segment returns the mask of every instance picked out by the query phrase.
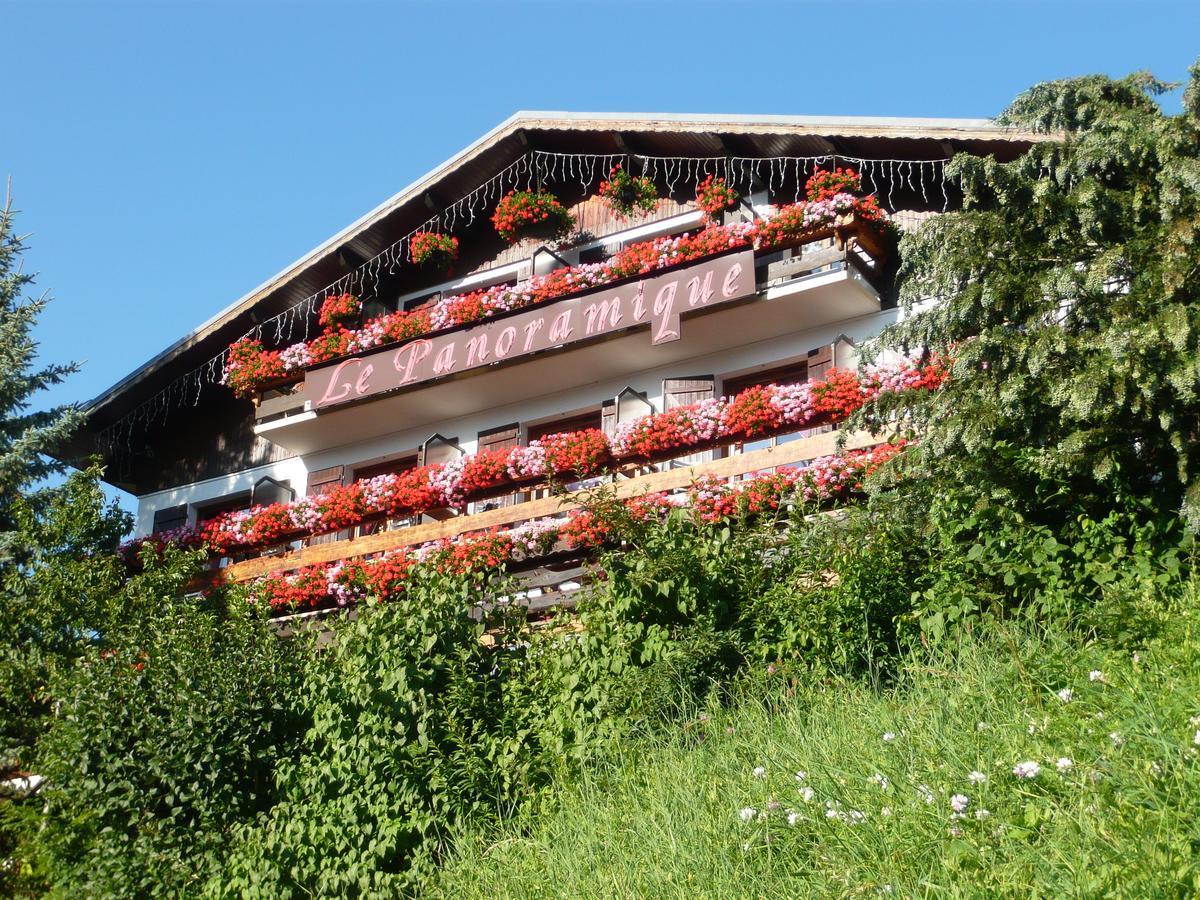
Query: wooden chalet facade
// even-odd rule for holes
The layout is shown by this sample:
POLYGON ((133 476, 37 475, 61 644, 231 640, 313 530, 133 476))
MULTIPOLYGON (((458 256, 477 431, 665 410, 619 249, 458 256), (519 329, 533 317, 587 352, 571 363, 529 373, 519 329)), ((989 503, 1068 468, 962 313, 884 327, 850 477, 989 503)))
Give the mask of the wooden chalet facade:
MULTIPOLYGON (((547 435, 595 429, 609 436, 634 418, 759 386, 820 380, 831 367, 854 367, 857 348, 899 315, 891 290, 895 238, 860 216, 844 214, 794 240, 759 247, 752 241, 639 273, 560 294, 490 316, 334 355, 263 383, 242 398, 219 382, 228 347, 250 333, 269 352, 316 338, 321 299, 346 292, 362 301, 350 330, 407 310, 434 310, 447 299, 566 271, 586 273, 633 245, 698 231, 705 218, 696 201, 697 182, 714 174, 736 187, 741 200, 716 216, 732 234, 805 196, 805 179, 817 170, 851 166, 901 229, 953 207, 959 198, 942 174, 945 159, 959 151, 1012 159, 1035 139, 982 121, 520 113, 150 360, 88 405, 89 423, 73 455, 101 454, 110 482, 138 496, 137 537, 205 523, 231 511, 318 496, 353 483, 538 441, 547 435), (574 215, 574 227, 564 239, 526 238, 506 245, 489 220, 497 201, 510 189, 549 191, 574 215), (622 217, 596 192, 615 164, 649 178, 659 196, 652 212, 622 217), (459 254, 450 271, 412 264, 409 237, 416 229, 454 236, 459 254)), ((299 530, 271 546, 240 549, 213 563, 234 581, 352 558, 558 514, 572 504, 533 477, 475 492, 470 501, 402 516, 369 515, 334 529, 299 530)), ((828 424, 749 441, 711 440, 702 448, 619 465, 572 488, 613 479, 622 495, 683 488, 702 473, 730 479, 834 452, 837 436, 828 424)), ((527 565, 533 596, 576 581, 576 554, 552 553, 527 565)))

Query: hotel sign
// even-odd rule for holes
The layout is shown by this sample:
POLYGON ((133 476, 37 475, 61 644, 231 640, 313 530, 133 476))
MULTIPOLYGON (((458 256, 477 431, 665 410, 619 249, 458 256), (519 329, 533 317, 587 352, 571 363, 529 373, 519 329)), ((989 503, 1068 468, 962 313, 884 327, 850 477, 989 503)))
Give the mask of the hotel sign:
POLYGON ((453 332, 415 340, 398 347, 350 358, 307 373, 303 393, 313 410, 324 409, 545 350, 567 346, 633 328, 648 325, 653 345, 679 340, 681 314, 743 299, 755 293, 753 251, 745 250, 614 288, 600 289, 453 332))

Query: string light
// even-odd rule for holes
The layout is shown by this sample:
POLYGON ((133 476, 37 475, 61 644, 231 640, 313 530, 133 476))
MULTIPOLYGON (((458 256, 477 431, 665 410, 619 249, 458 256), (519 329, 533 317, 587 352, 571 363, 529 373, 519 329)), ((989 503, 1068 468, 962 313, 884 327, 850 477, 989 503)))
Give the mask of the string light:
MULTIPOLYGON (((691 157, 532 151, 448 206, 336 281, 248 330, 241 337, 273 341, 276 345, 289 344, 309 338, 321 304, 329 294, 352 293, 377 297, 382 273, 393 274, 405 261, 413 235, 431 231, 454 231, 457 226, 470 227, 478 214, 493 207, 507 192, 523 184, 527 191, 546 183, 579 183, 581 193, 589 194, 618 164, 627 167, 635 163, 643 175, 665 184, 673 195, 681 182, 697 185, 710 175, 723 177, 733 189, 748 192, 762 183, 762 166, 767 166, 767 195, 772 196, 787 183, 790 167, 798 201, 806 177, 822 165, 855 166, 872 193, 878 194, 881 180, 887 187, 887 208, 894 210, 894 190, 898 182, 914 193, 914 166, 923 202, 928 205, 927 181, 941 185, 944 212, 951 207, 944 158, 922 160, 872 159, 839 155, 756 157, 720 156, 691 157)), ((167 423, 171 409, 190 401, 196 407, 206 386, 221 383, 229 352, 227 348, 176 380, 96 435, 100 447, 109 453, 120 447, 131 453, 135 426, 167 423), (184 403, 171 403, 175 397, 184 403)))

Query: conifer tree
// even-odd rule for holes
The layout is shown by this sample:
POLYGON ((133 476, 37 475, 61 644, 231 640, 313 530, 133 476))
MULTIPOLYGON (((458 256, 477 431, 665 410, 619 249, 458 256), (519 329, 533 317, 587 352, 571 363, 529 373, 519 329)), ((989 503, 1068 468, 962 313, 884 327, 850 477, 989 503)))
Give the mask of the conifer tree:
POLYGON ((906 352, 927 350, 953 359, 952 378, 943 390, 906 409, 924 436, 919 465, 930 475, 1037 507, 1049 485, 1071 501, 1058 509, 1101 508, 1119 494, 1151 500, 1162 511, 1182 511, 1194 527, 1200 523, 1200 93, 1199 65, 1184 93, 1183 114, 1166 115, 1155 99, 1172 88, 1143 72, 1116 81, 1099 75, 1041 84, 1020 95, 1000 119, 1001 123, 1039 132, 1046 137, 1012 163, 963 154, 952 159, 947 172, 961 181, 964 209, 931 220, 901 242, 900 298, 908 317, 884 333, 879 346, 906 352))
POLYGON ((35 276, 24 271, 20 260, 25 248, 24 237, 15 231, 15 215, 9 195, 0 211, 0 565, 12 553, 14 541, 13 505, 22 494, 27 494, 43 477, 62 470, 62 464, 48 456, 83 420, 79 408, 68 405, 39 410, 34 407, 38 395, 77 370, 76 364, 51 364, 37 368, 37 346, 32 333, 36 321, 48 302, 48 295, 27 296, 27 291, 34 284, 35 276))

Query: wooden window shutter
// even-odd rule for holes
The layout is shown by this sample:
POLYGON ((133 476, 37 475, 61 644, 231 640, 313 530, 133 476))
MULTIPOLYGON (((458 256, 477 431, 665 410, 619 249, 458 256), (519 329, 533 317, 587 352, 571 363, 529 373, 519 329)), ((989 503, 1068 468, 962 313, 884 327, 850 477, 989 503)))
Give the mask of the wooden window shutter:
POLYGON ((310 472, 307 479, 307 495, 311 496, 325 494, 333 488, 342 484, 344 473, 344 466, 339 465, 310 472))
POLYGON ((715 377, 710 375, 685 378, 664 379, 663 386, 664 408, 667 410, 713 397, 715 390, 715 377))
POLYGON ((834 366, 834 344, 827 344, 809 351, 808 356, 808 379, 812 381, 824 380, 828 370, 834 366))
MULTIPOLYGON (((344 466, 340 465, 313 471, 308 474, 307 491, 307 496, 317 496, 328 492, 343 483, 344 473, 344 466)), ((340 538, 340 533, 334 532, 308 538, 308 545, 330 543, 340 538)))
MULTIPOLYGON (((487 450, 507 450, 518 445, 520 428, 518 422, 478 433, 478 448, 480 452, 487 450)), ((476 507, 476 512, 489 509, 507 506, 517 502, 519 494, 513 493, 481 502, 476 507)))
POLYGON ((503 450, 517 446, 519 435, 519 426, 516 422, 499 428, 489 429, 478 434, 478 450, 503 450))
POLYGON ((615 400, 608 400, 603 403, 601 409, 601 429, 604 434, 610 437, 614 435, 616 430, 617 416, 617 408, 615 400))
POLYGON ((177 506, 159 510, 154 513, 153 522, 153 533, 160 533, 187 525, 188 513, 187 504, 177 506))

